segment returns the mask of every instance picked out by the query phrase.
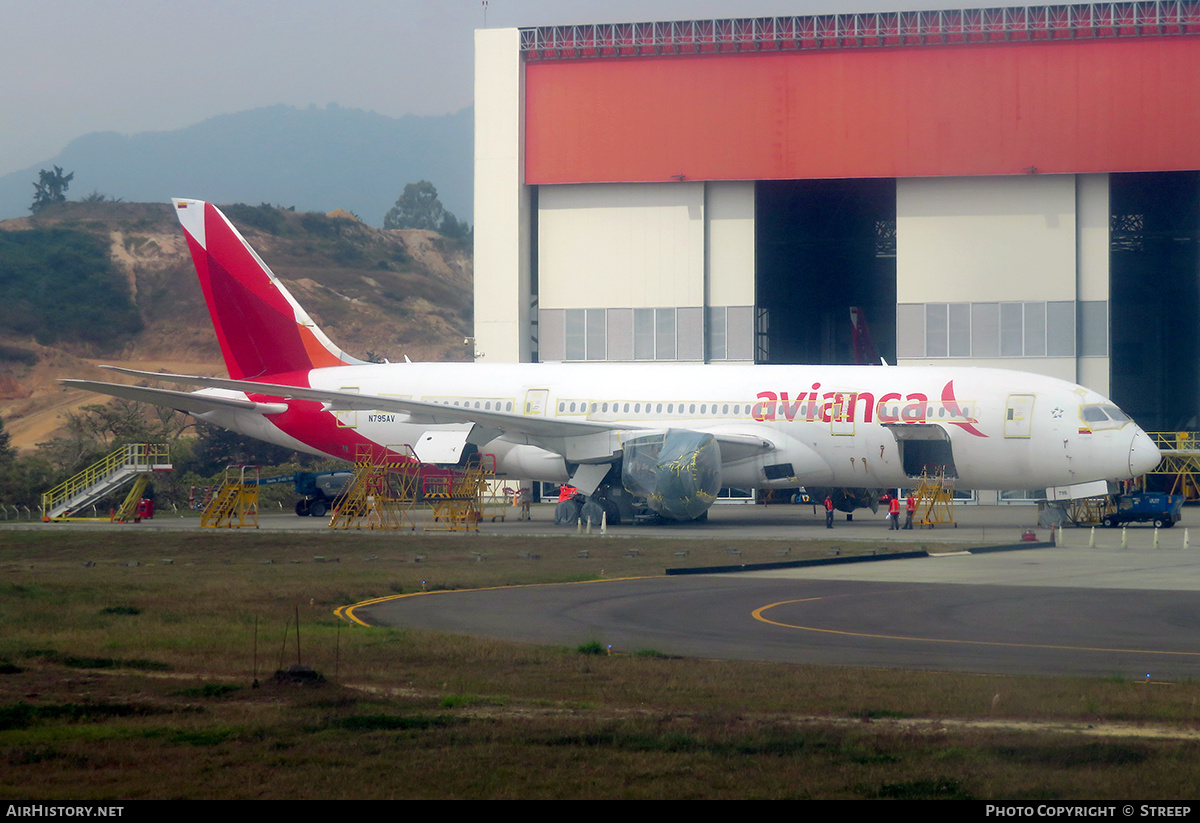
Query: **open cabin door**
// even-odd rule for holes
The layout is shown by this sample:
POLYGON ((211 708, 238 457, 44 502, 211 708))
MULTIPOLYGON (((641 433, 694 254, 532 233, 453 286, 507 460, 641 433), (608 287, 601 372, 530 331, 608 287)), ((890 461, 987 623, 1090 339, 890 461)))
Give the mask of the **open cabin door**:
POLYGON ((951 440, 945 429, 936 424, 904 423, 884 424, 896 439, 905 475, 911 478, 918 478, 925 474, 931 476, 941 473, 945 478, 958 478, 953 456, 951 440))

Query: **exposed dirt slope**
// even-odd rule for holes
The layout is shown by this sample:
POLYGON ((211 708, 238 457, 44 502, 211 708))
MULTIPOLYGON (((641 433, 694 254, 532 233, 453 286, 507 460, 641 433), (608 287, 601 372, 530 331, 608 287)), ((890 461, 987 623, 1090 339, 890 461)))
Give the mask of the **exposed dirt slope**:
MULTIPOLYGON (((329 336, 350 353, 364 359, 465 360, 470 352, 463 339, 471 334, 472 264, 469 248, 421 230, 385 231, 371 228, 342 213, 334 217, 239 205, 226 210, 232 221, 329 336)), ((99 401, 96 395, 62 389, 56 381, 64 376, 113 380, 113 375, 96 368, 98 362, 203 374, 224 374, 224 368, 184 238, 169 204, 107 203, 68 203, 31 218, 0 221, 0 231, 18 232, 54 226, 81 230, 105 239, 114 262, 124 274, 145 328, 118 351, 100 351, 68 343, 50 347, 0 328, 0 414, 17 447, 25 450, 51 437, 60 429, 64 411, 99 401)))

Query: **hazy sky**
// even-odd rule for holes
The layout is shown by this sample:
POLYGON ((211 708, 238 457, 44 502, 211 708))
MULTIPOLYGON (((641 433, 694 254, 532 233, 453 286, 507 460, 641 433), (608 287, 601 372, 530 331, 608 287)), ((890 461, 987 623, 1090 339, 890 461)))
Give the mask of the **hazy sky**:
MULTIPOLYGON (((0 176, 50 159, 76 137, 100 130, 127 134, 178 129, 217 115, 280 103, 298 106, 336 104, 390 115, 452 113, 472 103, 474 29, 485 26, 484 4, 478 0, 271 0, 0 0, 0 176)), ((490 28, 592 22, 619 22, 907 9, 980 8, 1004 3, 861 0, 489 0, 485 24, 490 28)))

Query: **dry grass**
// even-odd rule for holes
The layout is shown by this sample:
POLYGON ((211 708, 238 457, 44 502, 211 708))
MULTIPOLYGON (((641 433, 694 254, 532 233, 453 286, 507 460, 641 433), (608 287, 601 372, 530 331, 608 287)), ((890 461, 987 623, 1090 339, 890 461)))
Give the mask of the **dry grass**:
MULTIPOLYGON (((423 632, 353 628, 333 618, 335 606, 426 586, 449 588, 587 578, 599 574, 646 575, 676 564, 677 541, 519 540, 476 536, 201 533, 148 533, 128 530, 2 533, 0 550, 0 798, 11 799, 450 797, 685 797, 1185 798, 1197 796, 1200 755, 1196 683, 1159 686, 1111 680, 997 677, 675 659, 655 654, 612 656, 423 632), (271 672, 297 659, 293 617, 299 610, 301 659, 328 678, 320 687, 271 683, 271 672), (519 551, 541 554, 540 562, 518 558, 519 551), (589 559, 575 557, 586 543, 589 559)), ((689 563, 725 562, 727 542, 687 541, 689 563)), ((744 563, 772 559, 776 544, 742 544, 744 563)))

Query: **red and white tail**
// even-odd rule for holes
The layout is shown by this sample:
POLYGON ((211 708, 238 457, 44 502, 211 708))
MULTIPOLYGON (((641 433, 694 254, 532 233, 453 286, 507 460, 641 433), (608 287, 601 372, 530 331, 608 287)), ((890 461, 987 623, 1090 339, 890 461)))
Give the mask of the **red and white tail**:
POLYGON ((331 366, 362 364, 329 340, 224 215, 212 204, 196 200, 172 199, 184 231, 230 378, 252 379, 331 366))

